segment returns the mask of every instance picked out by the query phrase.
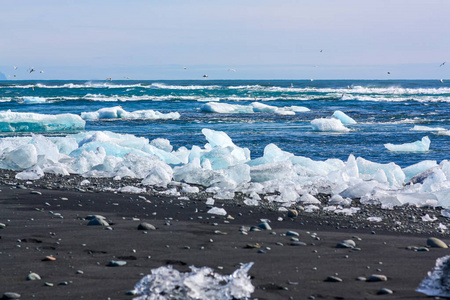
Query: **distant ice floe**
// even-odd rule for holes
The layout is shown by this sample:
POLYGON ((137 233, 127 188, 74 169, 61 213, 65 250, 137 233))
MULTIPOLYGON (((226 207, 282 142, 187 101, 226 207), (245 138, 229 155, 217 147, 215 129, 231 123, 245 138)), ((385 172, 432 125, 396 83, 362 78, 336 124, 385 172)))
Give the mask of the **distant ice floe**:
POLYGON ((81 118, 85 120, 113 119, 148 119, 152 120, 165 119, 169 119, 173 120, 181 118, 178 112, 165 113, 167 114, 152 110, 140 110, 132 112, 128 112, 124 110, 120 105, 115 107, 103 108, 98 110, 94 112, 81 112, 81 118))
POLYGON ((254 291, 254 287, 251 282, 248 272, 254 263, 244 264, 230 275, 222 275, 217 273, 212 269, 208 267, 197 268, 193 266, 190 267, 191 272, 180 272, 171 266, 165 266, 151 270, 151 274, 146 276, 135 286, 134 291, 139 296, 132 300, 158 300, 167 299, 206 300, 215 299, 219 300, 244 299, 248 299, 254 291))
POLYGON ((85 127, 85 121, 80 116, 72 114, 63 114, 51 115, 32 113, 13 112, 10 110, 5 111, 0 111, 0 132, 44 132, 67 131, 74 131, 83 130, 85 127))
POLYGON ((254 102, 249 105, 242 105, 223 103, 213 102, 209 102, 202 105, 200 108, 201 111, 211 113, 224 113, 228 114, 241 113, 273 113, 283 115, 295 115, 296 112, 305 112, 310 111, 308 108, 299 106, 281 107, 272 106, 258 102, 254 102))
POLYGON ((347 132, 351 130, 344 125, 353 125, 357 123, 354 119, 350 117, 341 111, 335 111, 331 118, 323 118, 315 119, 311 121, 311 126, 313 131, 328 132, 347 132))
POLYGON ((385 148, 389 150, 389 151, 398 152, 425 152, 429 151, 429 149, 431 142, 427 135, 419 141, 418 141, 411 143, 399 144, 395 144, 387 143, 389 144, 384 144, 385 148))
POLYGON ((426 277, 420 284, 416 291, 427 295, 428 296, 441 297, 450 298, 450 255, 449 255, 436 259, 436 264, 432 271, 428 272, 426 277))
POLYGON ((25 96, 27 97, 23 97, 23 103, 26 104, 39 104, 46 103, 47 101, 47 99, 43 97, 37 97, 25 96))
POLYGON ((394 163, 382 164, 350 155, 347 160, 333 159, 318 161, 284 151, 274 144, 270 144, 265 147, 263 156, 251 159, 250 149, 237 146, 225 132, 203 129, 202 132, 208 142, 202 147, 198 146, 173 148, 168 140, 160 138, 151 141, 145 138, 127 134, 119 134, 107 131, 85 132, 63 136, 45 136, 36 134, 26 137, 5 137, 0 139, 0 168, 20 171, 16 178, 23 180, 34 180, 40 178, 46 173, 65 175, 70 174, 78 174, 88 177, 108 177, 117 180, 127 177, 141 179, 141 184, 136 189, 126 188, 124 192, 138 192, 155 187, 171 187, 165 194, 179 197, 180 193, 174 186, 179 186, 182 193, 198 192, 196 185, 202 186, 217 199, 232 199, 236 193, 242 194, 246 203, 253 206, 262 201, 274 202, 281 206, 287 206, 299 203, 305 204, 305 212, 321 209, 321 203, 315 196, 321 193, 332 195, 328 205, 337 213, 357 213, 357 210, 351 209, 352 199, 359 198, 362 204, 381 204, 385 209, 405 204, 450 207, 450 163, 447 159, 439 162, 428 160, 403 168, 394 163))

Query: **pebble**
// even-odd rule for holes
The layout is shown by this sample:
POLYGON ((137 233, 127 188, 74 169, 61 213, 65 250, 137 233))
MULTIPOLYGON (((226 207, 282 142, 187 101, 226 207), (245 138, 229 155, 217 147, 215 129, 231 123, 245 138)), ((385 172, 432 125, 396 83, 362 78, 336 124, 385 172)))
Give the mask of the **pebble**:
POLYGON ((139 224, 137 228, 139 230, 156 230, 156 227, 155 226, 151 224, 146 222, 143 222, 139 224))
POLYGON ((342 282, 342 279, 336 276, 328 276, 325 281, 328 282, 342 282))
POLYGON ((286 234, 286 236, 297 236, 298 238, 299 234, 300 233, 293 231, 287 231, 286 234))
POLYGON ((372 282, 387 281, 387 276, 379 274, 374 274, 370 276, 367 280, 368 282, 372 282))
POLYGON ((45 261, 54 261, 57 259, 55 257, 51 256, 47 256, 42 260, 45 261))
POLYGON ((298 211, 294 209, 289 209, 287 213, 287 217, 291 218, 295 218, 298 217, 298 211))
POLYGON ((128 263, 125 261, 118 261, 113 260, 109 261, 109 262, 107 266, 115 267, 119 267, 124 266, 128 263))
POLYGON ((260 224, 257 226, 261 229, 266 230, 272 230, 272 229, 268 223, 266 222, 264 222, 260 224))
POLYGON ((54 284, 49 282, 45 282, 44 286, 45 285, 46 286, 53 287, 54 285, 54 284))
POLYGON ((414 249, 414 251, 421 252, 426 252, 430 251, 429 248, 425 247, 421 247, 414 249))
POLYGON ((393 294, 393 291, 389 289, 385 288, 380 289, 377 293, 378 295, 382 295, 393 294))
POLYGON ((437 238, 431 237, 427 239, 427 245, 434 248, 448 248, 448 245, 446 243, 439 239, 437 238))
POLYGON ((28 273, 26 280, 41 280, 41 278, 37 273, 33 273, 33 272, 29 274, 28 273))
POLYGON ((31 191, 30 194, 42 195, 42 193, 38 191, 31 191))
POLYGON ((367 279, 367 278, 363 276, 360 276, 355 279, 358 281, 366 281, 367 279))
POLYGON ((4 293, 3 294, 2 300, 3 299, 18 299, 22 296, 20 294, 13 292, 6 292, 4 293))
POLYGON ((96 217, 96 218, 91 219, 87 225, 90 226, 109 226, 109 224, 105 219, 99 218, 96 217))
POLYGON ((303 242, 299 241, 294 241, 289 244, 292 246, 306 246, 307 244, 303 242))
POLYGON ((345 240, 341 242, 336 245, 336 248, 352 248, 356 247, 356 243, 353 240, 349 239, 347 240, 345 240))

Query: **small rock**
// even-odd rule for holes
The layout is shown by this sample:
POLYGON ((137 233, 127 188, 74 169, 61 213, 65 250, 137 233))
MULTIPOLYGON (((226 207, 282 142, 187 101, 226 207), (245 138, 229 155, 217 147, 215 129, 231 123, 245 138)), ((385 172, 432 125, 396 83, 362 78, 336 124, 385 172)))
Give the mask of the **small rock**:
POLYGON ((349 239, 347 240, 345 240, 341 242, 336 245, 336 248, 352 248, 356 247, 356 243, 353 240, 349 239))
POLYGON ((49 282, 45 282, 44 286, 45 285, 46 286, 53 287, 54 285, 54 284, 49 282))
POLYGON ((151 224, 146 222, 143 222, 139 224, 137 229, 140 230, 156 230, 156 227, 155 226, 151 224))
POLYGON ((57 259, 55 257, 51 256, 47 256, 42 260, 45 261, 54 261, 57 259))
POLYGON ((31 194, 42 195, 42 193, 38 191, 34 191, 34 190, 29 193, 31 194))
POLYGON ((441 240, 437 238, 431 237, 427 239, 427 245, 434 248, 448 248, 448 245, 441 240))
POLYGON ((66 285, 70 284, 66 281, 61 281, 63 282, 59 282, 58 285, 66 285))
POLYGON ((20 294, 13 292, 6 292, 4 293, 3 294, 2 300, 3 299, 18 299, 22 296, 20 294))
POLYGON ((105 219, 99 218, 95 218, 91 219, 87 225, 90 226, 109 226, 109 224, 105 219))
POLYGON ((298 211, 294 209, 289 209, 287 213, 287 217, 291 218, 295 218, 298 217, 298 211))
POLYGON ((289 244, 292 246, 306 246, 307 244, 303 242, 299 241, 294 241, 289 244))
POLYGON ((300 233, 293 231, 287 231, 286 234, 286 236, 297 236, 298 238, 299 234, 300 233))
POLYGON ((27 280, 41 280, 41 278, 37 273, 33 273, 33 272, 29 274, 28 275, 26 279, 27 280))
POLYGON ((266 230, 272 230, 272 229, 268 223, 266 222, 264 222, 260 224, 257 226, 261 229, 266 230))
POLYGON ((107 266, 115 267, 119 267, 124 266, 128 263, 125 261, 119 261, 111 260, 108 264, 107 266))
POLYGON ((393 294, 393 291, 389 289, 385 288, 380 289, 377 293, 378 295, 382 295, 393 294))
POLYGON ((367 280, 368 282, 372 282, 387 281, 387 276, 379 274, 374 274, 370 276, 367 280))
POLYGON ((367 278, 363 276, 360 276, 355 279, 358 281, 366 281, 367 279, 367 278))
POLYGON ((342 279, 336 276, 329 276, 324 280, 327 282, 342 282, 342 279))

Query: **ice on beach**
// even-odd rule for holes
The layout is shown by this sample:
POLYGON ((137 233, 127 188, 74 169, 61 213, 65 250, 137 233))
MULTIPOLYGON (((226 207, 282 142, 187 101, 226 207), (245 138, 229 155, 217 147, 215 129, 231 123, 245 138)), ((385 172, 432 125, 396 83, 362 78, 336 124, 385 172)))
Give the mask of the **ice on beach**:
POLYGON ((426 296, 443 297, 447 298, 450 297, 450 255, 449 255, 436 259, 436 264, 433 269, 433 270, 428 272, 426 277, 420 284, 416 291, 428 295, 426 296))
POLYGON ((382 218, 381 217, 377 217, 373 216, 374 217, 368 217, 367 220, 371 222, 381 222, 382 220, 382 218))
POLYGON ((67 131, 74 131, 83 130, 85 127, 85 121, 77 115, 71 114, 63 114, 49 115, 33 113, 12 112, 10 109, 6 111, 0 111, 0 132, 44 132, 67 131))
POLYGON ((134 298, 134 300, 156 300, 171 299, 202 300, 221 300, 242 299, 250 297, 254 290, 248 271, 252 268, 253 263, 244 264, 230 275, 222 275, 217 273, 212 269, 208 267, 197 268, 193 266, 190 267, 191 271, 184 273, 174 269, 172 266, 165 266, 151 270, 151 274, 147 275, 136 284, 134 291, 139 297, 134 298))
POLYGON ((226 216, 227 213, 225 209, 216 207, 214 207, 210 209, 207 212, 207 213, 212 214, 223 216, 226 216))
POLYGON ((350 131, 339 119, 333 118, 318 118, 320 119, 315 119, 311 121, 311 124, 313 131, 328 132, 346 132, 350 131))
POLYGON ((357 123, 354 119, 350 117, 341 111, 337 110, 339 111, 335 111, 332 116, 337 119, 338 119, 343 123, 341 124, 348 125, 352 125, 357 123))
POLYGON ((413 142, 414 143, 396 144, 392 144, 390 143, 384 144, 385 148, 393 152, 425 152, 429 151, 429 149, 431 142, 427 135, 419 141, 413 142))
POLYGON ((157 111, 151 110, 140 110, 132 112, 127 112, 120 106, 113 107, 103 108, 93 112, 81 112, 81 118, 85 120, 113 119, 140 119, 157 120, 161 119, 168 120, 166 119, 174 120, 179 119, 181 115, 177 112, 163 113, 157 111))

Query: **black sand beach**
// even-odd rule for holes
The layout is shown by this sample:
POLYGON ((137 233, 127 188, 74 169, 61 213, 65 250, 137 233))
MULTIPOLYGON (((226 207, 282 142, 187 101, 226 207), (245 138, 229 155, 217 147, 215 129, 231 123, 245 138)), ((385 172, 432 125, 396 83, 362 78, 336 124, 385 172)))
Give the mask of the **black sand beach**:
POLYGON ((136 296, 126 294, 152 269, 168 265, 184 272, 189 271, 189 266, 209 266, 221 274, 231 274, 242 263, 255 262, 249 273, 255 289, 251 299, 425 299, 429 297, 414 291, 438 258, 447 255, 450 250, 430 247, 419 249, 413 247, 426 247, 428 237, 437 237, 448 243, 448 233, 436 231, 437 224, 446 222, 438 208, 419 209, 408 207, 387 211, 374 206, 362 208, 361 212, 352 217, 327 213, 301 213, 295 218, 288 218, 285 212, 278 212, 266 207, 248 207, 236 201, 216 201, 214 205, 225 209, 228 216, 215 216, 207 213, 209 208, 203 199, 181 200, 149 194, 124 194, 109 192, 99 192, 105 184, 117 184, 108 179, 92 181, 89 187, 80 190, 78 183, 84 178, 75 176, 61 177, 46 175, 44 179, 32 183, 18 182, 12 172, 2 170, 0 190, 0 222, 5 225, 0 231, 0 296, 7 292, 19 293, 22 299, 131 299, 136 296), (87 215, 102 215, 111 226, 88 226, 87 215), (272 230, 250 231, 250 227, 262 223, 261 219, 269 219, 272 230), (385 275, 388 281, 372 282, 356 279, 360 277, 368 278, 373 274, 385 275), (349 239, 355 240, 356 248, 336 248, 337 243, 349 239), (419 217, 427 214, 438 216, 437 222, 423 223, 419 217), (153 224, 157 230, 138 230, 138 225, 143 222, 153 224), (384 216, 381 223, 367 222, 366 216, 384 216), (107 266, 111 260, 128 262, 125 266, 117 267, 107 266), (299 244, 286 235, 287 231, 297 231, 299 244), (31 281, 26 279, 30 272, 37 273, 42 279, 31 281), (384 288, 392 290, 394 294, 378 295, 379 291, 384 288), (326 280, 330 276, 338 277, 342 282, 330 282, 326 280), (47 255, 56 259, 48 261, 47 255))

